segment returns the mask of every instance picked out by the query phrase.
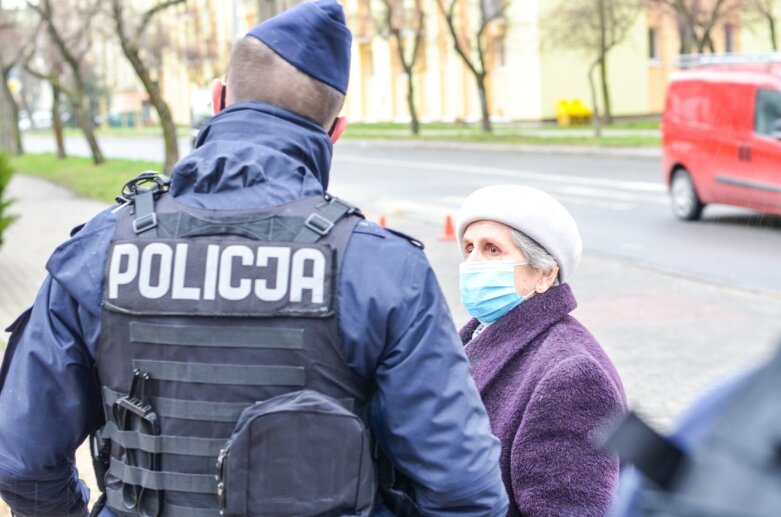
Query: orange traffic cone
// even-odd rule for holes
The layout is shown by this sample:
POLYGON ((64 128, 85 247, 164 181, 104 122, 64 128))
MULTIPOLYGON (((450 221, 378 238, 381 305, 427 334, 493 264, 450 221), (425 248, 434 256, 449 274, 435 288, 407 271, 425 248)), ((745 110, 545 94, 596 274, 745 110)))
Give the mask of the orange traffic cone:
POLYGON ((444 228, 444 233, 439 238, 440 241, 447 241, 449 242, 456 241, 456 236, 455 234, 453 221, 451 216, 447 215, 445 219, 444 228))
POLYGON ((378 223, 380 227, 384 228, 387 226, 386 219, 385 215, 380 215, 380 217, 378 223))

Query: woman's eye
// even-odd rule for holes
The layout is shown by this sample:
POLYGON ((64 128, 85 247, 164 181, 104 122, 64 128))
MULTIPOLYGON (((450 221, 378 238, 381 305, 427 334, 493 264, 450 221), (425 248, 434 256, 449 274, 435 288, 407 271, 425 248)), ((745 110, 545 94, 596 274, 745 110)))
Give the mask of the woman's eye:
POLYGON ((496 246, 490 245, 488 247, 488 251, 493 254, 498 253, 499 251, 499 250, 496 246))
POLYGON ((467 245, 465 248, 465 253, 467 254, 471 254, 472 250, 473 250, 473 246, 471 245, 467 245))

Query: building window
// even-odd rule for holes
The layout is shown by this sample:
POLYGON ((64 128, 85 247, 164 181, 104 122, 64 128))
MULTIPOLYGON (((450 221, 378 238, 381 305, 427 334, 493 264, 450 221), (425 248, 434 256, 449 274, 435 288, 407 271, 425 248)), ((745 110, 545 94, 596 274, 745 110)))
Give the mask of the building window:
POLYGON ((658 61, 660 58, 659 54, 658 41, 658 28, 648 28, 648 39, 649 59, 653 61, 658 61))
POLYGON ((725 48, 725 52, 730 53, 734 52, 734 26, 730 24, 726 24, 724 28, 725 43, 724 48, 725 48))
POLYGON ((501 37, 494 40, 494 48, 496 60, 496 64, 497 68, 500 68, 506 66, 506 50, 505 41, 503 37, 501 37))

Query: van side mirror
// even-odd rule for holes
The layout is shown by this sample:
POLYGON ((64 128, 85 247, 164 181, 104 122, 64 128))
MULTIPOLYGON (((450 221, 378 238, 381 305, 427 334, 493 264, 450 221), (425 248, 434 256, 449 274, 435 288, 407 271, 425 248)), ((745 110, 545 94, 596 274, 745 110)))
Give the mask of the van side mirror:
POLYGON ((777 140, 781 140, 781 119, 777 119, 775 120, 774 120, 771 126, 771 137, 777 140))

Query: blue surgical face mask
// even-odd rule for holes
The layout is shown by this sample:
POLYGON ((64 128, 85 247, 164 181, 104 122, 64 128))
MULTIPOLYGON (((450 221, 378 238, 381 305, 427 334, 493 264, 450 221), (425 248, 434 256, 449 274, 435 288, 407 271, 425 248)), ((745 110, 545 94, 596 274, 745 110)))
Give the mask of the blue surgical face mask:
POLYGON ((460 283, 461 301, 469 313, 483 323, 492 323, 504 315, 518 305, 526 298, 518 293, 515 288, 515 267, 527 264, 508 261, 483 261, 481 262, 465 262, 460 265, 460 283))

